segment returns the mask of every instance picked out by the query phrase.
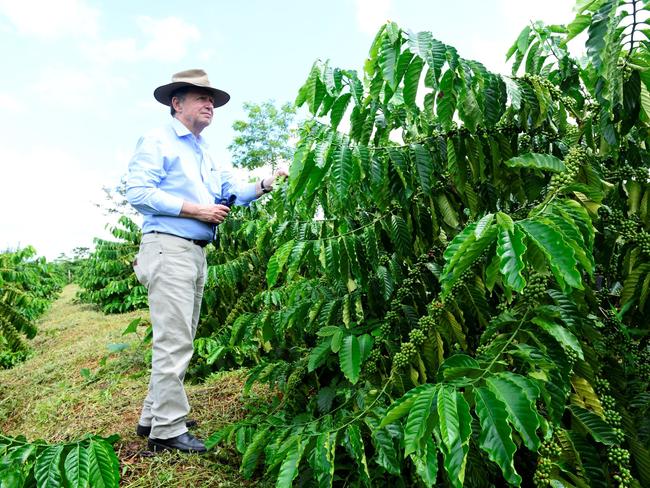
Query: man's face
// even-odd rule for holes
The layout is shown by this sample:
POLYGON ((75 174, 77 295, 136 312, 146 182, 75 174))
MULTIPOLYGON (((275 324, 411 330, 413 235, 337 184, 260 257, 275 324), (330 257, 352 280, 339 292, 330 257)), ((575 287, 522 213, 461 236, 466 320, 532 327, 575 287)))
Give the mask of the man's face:
POLYGON ((212 120, 214 107, 214 99, 210 92, 199 90, 190 90, 182 101, 175 97, 172 102, 176 111, 176 117, 188 127, 193 132, 197 134, 210 124, 212 120))

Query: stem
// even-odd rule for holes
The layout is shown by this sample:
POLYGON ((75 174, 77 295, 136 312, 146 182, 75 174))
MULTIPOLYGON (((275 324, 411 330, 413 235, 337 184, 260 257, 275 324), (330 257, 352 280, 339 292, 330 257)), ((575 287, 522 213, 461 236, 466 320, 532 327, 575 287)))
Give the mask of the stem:
POLYGON ((487 366, 482 374, 471 383, 474 384, 485 377, 486 374, 490 372, 491 368, 504 352, 506 348, 510 346, 516 335, 519 331, 524 322, 528 315, 529 311, 526 311, 516 328, 511 334, 510 338, 506 342, 498 353, 494 357, 488 366, 487 366))

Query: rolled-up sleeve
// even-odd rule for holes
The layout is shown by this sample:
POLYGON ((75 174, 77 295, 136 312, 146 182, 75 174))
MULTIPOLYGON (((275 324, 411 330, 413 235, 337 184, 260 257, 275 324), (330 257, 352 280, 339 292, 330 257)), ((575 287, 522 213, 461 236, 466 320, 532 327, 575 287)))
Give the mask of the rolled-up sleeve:
POLYGON ((144 215, 159 215, 178 216, 182 210, 183 199, 165 192, 159 188, 161 181, 165 178, 164 159, 161 154, 160 142, 154 138, 145 136, 139 139, 134 155, 129 163, 126 187, 126 198, 133 207, 144 215))
POLYGON ((236 195, 235 205, 239 205, 248 206, 251 202, 257 198, 256 183, 246 183, 238 180, 229 169, 224 169, 221 171, 222 191, 222 195, 236 195))

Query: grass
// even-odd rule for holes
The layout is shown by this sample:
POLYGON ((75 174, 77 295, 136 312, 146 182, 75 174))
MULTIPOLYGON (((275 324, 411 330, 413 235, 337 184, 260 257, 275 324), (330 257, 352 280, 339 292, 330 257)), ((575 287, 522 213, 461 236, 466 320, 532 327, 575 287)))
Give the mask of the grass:
MULTIPOLYGON (((0 370, 0 432, 9 436, 25 435, 30 440, 42 439, 51 443, 74 441, 89 433, 105 436, 117 433, 121 438, 115 446, 120 461, 121 486, 133 488, 158 487, 236 487, 261 485, 242 478, 238 471, 239 456, 226 449, 217 449, 204 456, 169 453, 153 454, 147 451, 146 440, 136 436, 134 432, 149 378, 145 347, 133 335, 122 337, 122 332, 131 321, 137 318, 147 319, 147 310, 115 315, 105 315, 95 307, 75 302, 76 286, 70 285, 64 289, 60 297, 39 322, 39 332, 31 344, 34 352, 28 360, 9 370, 0 370), (128 349, 112 354, 107 345, 126 342, 128 349)), ((199 422, 193 433, 204 439, 221 427, 241 418, 244 412, 240 399, 244 375, 236 371, 216 375, 204 384, 185 386, 192 408, 191 416, 199 422)))

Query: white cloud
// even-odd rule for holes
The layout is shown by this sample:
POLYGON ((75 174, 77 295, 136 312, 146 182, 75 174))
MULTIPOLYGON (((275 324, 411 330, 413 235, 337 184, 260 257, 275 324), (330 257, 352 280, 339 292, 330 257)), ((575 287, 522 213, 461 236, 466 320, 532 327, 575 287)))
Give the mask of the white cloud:
POLYGON ((35 148, 30 150, 2 147, 0 151, 0 159, 3 163, 3 173, 5 177, 0 180, 0 207, 4 209, 1 222, 0 249, 34 246, 39 254, 53 260, 62 252, 69 253, 74 247, 82 246, 92 247, 92 237, 110 237, 104 228, 107 220, 93 203, 103 202, 104 194, 101 189, 106 177, 84 164, 79 157, 62 149, 52 148, 35 148))
POLYGON ((388 15, 391 4, 391 0, 356 0, 357 25, 360 31, 366 34, 373 35, 378 31, 379 27, 388 21, 388 15))
MULTIPOLYGON (((43 103, 49 106, 55 106, 70 110, 88 109, 96 104, 99 96, 107 98, 118 90, 128 86, 128 82, 125 78, 104 70, 99 67, 90 67, 86 69, 71 68, 59 65, 44 66, 37 79, 27 88, 28 93, 33 93, 42 99, 43 103)), ((103 111, 95 112, 95 116, 101 116, 103 111)))
POLYGON ((9 95, 5 93, 0 93, 0 105, 6 113, 18 113, 24 110, 24 105, 22 102, 18 101, 15 95, 9 95))
MULTIPOLYGON (((145 60, 164 61, 177 61, 186 57, 192 43, 198 41, 201 37, 201 33, 197 27, 177 17, 169 17, 158 19, 143 16, 135 20, 139 30, 137 38, 133 37, 113 39, 98 44, 82 46, 83 48, 93 60, 102 63, 118 61, 129 62, 137 62, 145 60)), ((203 58, 212 56, 212 52, 208 50, 203 50, 201 54, 203 58)))
POLYGON ((139 17, 138 24, 142 31, 149 39, 142 51, 142 57, 163 61, 176 61, 182 59, 186 54, 188 49, 188 45, 199 40, 201 36, 198 28, 177 17, 169 17, 162 19, 155 19, 148 17, 139 17))
POLYGON ((496 10, 500 12, 504 20, 522 29, 531 22, 542 20, 546 25, 553 24, 567 24, 574 18, 573 7, 574 2, 569 2, 565 0, 545 0, 542 2, 537 1, 505 0, 498 0, 496 10))
POLYGON ((49 39, 69 36, 73 37, 86 36, 95 36, 98 29, 98 23, 99 11, 91 7, 83 0, 0 0, 0 15, 5 15, 21 34, 49 39))

